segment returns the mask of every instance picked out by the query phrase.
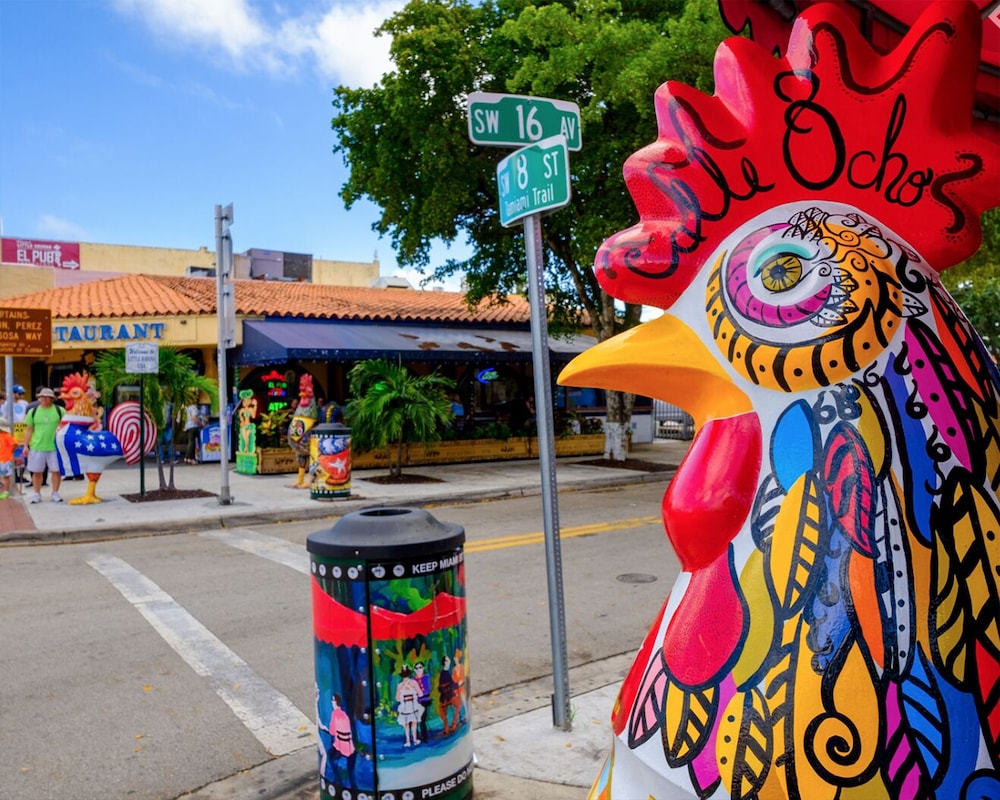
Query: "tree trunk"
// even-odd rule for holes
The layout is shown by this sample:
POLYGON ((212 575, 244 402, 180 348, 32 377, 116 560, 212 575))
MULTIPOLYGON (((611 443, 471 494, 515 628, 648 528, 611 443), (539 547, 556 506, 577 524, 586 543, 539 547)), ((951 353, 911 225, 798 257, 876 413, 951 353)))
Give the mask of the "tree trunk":
POLYGON ((176 446, 175 437, 176 433, 172 419, 168 421, 168 429, 169 447, 167 452, 167 456, 169 460, 168 487, 171 491, 175 490, 175 459, 176 446))
MULTIPOLYGON (((157 440, 154 444, 159 484, 159 488, 161 491, 167 488, 163 463, 160 450, 159 442, 157 440)), ((143 453, 143 459, 145 456, 143 453)))
MULTIPOLYGON (((605 450, 604 457, 610 460, 622 461, 628 459, 628 444, 635 396, 630 393, 608 390, 606 394, 605 450)), ((639 324, 642 309, 642 305, 626 304, 623 315, 616 309, 614 299, 602 290, 599 294, 599 306, 589 309, 594 329, 599 341, 605 341, 620 332, 639 324)))
POLYGON ((404 439, 401 435, 397 443, 395 460, 390 463, 390 476, 395 477, 401 476, 402 466, 404 439))
POLYGON ((604 455, 606 459, 621 461, 628 459, 628 445, 631 426, 631 417, 635 398, 634 394, 617 391, 606 391, 606 400, 605 449, 604 455))

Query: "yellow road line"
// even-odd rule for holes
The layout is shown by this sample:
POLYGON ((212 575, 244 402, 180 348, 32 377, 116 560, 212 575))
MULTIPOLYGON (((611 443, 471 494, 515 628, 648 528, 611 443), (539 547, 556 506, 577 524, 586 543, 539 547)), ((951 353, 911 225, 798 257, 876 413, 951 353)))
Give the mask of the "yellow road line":
MULTIPOLYGON (((565 539, 607 532, 620 532, 650 525, 660 524, 662 519, 658 516, 647 516, 625 519, 613 522, 596 523, 562 528, 560 532, 560 538, 565 539)), ((544 543, 544 531, 521 534, 466 542, 465 547, 465 552, 481 552, 534 544, 544 543)))

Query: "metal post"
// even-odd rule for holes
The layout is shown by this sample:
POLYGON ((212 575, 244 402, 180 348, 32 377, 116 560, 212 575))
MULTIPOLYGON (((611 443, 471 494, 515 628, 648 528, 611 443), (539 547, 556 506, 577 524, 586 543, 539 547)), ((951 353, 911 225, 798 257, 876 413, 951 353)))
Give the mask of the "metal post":
POLYGON ((524 217, 524 229, 531 322, 534 380, 543 508, 554 685, 553 704, 553 726, 567 731, 571 729, 571 722, 565 626, 565 614, 562 575, 555 455, 554 428, 547 328, 548 318, 545 303, 542 238, 540 215, 535 214, 524 217))
POLYGON ((221 433, 220 437, 221 483, 218 501, 220 505, 230 505, 232 501, 229 483, 229 445, 227 432, 228 382, 226 354, 228 336, 227 323, 227 300, 231 301, 231 297, 227 297, 226 285, 230 268, 228 257, 231 253, 231 241, 228 227, 232 222, 232 204, 224 208, 220 204, 215 207, 216 258, 218 335, 217 364, 219 391, 219 414, 221 433))
POLYGON ((4 356, 5 372, 5 379, 4 390, 6 398, 4 405, 0 412, 3 418, 7 420, 11 427, 11 431, 13 434, 13 387, 14 383, 13 370, 13 356, 4 356))
POLYGON ((139 413, 139 442, 140 458, 139 462, 140 468, 140 498, 145 498, 145 474, 144 470, 145 464, 145 411, 144 388, 144 373, 140 373, 139 378, 139 402, 140 406, 139 413))

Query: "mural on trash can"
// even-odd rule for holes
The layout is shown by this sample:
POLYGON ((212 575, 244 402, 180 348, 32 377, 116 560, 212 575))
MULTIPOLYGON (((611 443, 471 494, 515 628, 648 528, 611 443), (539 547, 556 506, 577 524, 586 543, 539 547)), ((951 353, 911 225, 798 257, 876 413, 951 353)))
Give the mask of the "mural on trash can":
POLYGON ((367 796, 398 800, 407 796, 460 800, 471 793, 472 751, 466 640, 464 557, 461 550, 417 558, 368 562, 367 596, 363 563, 318 558, 313 563, 313 609, 315 629, 316 673, 329 685, 317 685, 317 714, 320 744, 321 796, 343 800, 362 800, 367 796))
POLYGON ((660 139, 628 158, 624 171, 641 222, 609 238, 597 252, 595 270, 603 288, 618 299, 661 307, 666 314, 594 347, 568 365, 559 382, 634 392, 680 405, 695 417, 698 432, 662 501, 662 518, 684 571, 638 652, 612 712, 611 752, 589 795, 595 800, 758 798, 816 800, 979 800, 1000 795, 1000 375, 987 349, 941 284, 938 273, 977 250, 980 213, 1000 203, 1000 156, 997 129, 973 120, 972 106, 983 22, 972 2, 932 4, 893 53, 877 54, 836 5, 815 5, 800 15, 781 59, 745 38, 723 42, 715 59, 716 96, 668 82, 655 95, 660 139))
POLYGON ((313 471, 311 478, 311 493, 314 499, 346 497, 351 494, 351 440, 349 429, 344 428, 344 433, 319 435, 316 431, 309 438, 310 460, 313 471))

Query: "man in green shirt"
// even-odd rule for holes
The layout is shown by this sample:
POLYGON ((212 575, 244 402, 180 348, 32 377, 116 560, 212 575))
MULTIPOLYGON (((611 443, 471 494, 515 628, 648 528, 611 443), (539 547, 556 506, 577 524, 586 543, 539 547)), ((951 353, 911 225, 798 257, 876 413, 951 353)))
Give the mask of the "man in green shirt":
POLYGON ((30 498, 30 503, 41 503, 41 491, 44 470, 48 467, 52 482, 51 501, 57 503, 63 502, 59 491, 61 479, 55 441, 56 431, 64 413, 63 409, 55 406, 55 392, 49 388, 42 388, 38 393, 39 405, 29 411, 25 418, 27 425, 25 432, 25 445, 24 449, 27 454, 27 469, 31 474, 34 491, 30 498))

